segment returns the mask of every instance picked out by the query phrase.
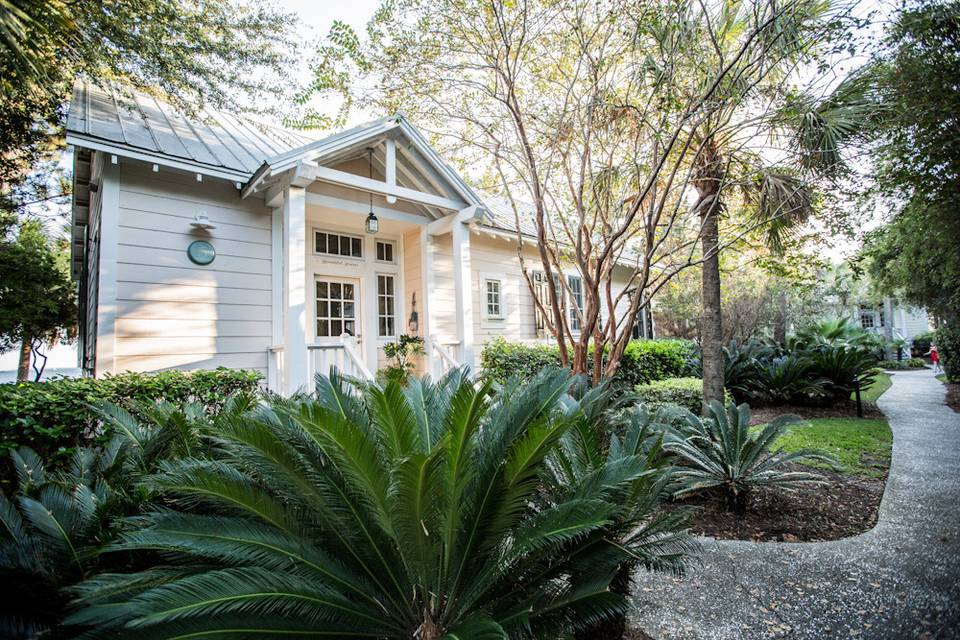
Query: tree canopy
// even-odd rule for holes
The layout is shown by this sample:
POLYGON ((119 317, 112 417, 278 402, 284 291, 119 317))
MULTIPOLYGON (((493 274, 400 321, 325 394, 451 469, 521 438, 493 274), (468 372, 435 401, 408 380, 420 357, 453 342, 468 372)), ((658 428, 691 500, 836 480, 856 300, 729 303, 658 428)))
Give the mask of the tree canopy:
POLYGON ((236 110, 246 107, 242 94, 259 95, 274 86, 287 62, 285 37, 292 18, 257 0, 239 3, 232 0, 206 0, 202 3, 179 0, 104 0, 97 2, 66 2, 62 0, 0 0, 0 204, 5 210, 17 209, 21 204, 13 191, 38 161, 56 150, 72 83, 82 73, 100 82, 121 81, 149 92, 160 93, 183 111, 198 112, 206 103, 236 110))
POLYGON ((864 74, 883 111, 873 131, 877 141, 872 153, 875 169, 873 193, 892 213, 887 225, 868 235, 863 252, 875 285, 886 294, 899 296, 909 303, 924 306, 942 318, 956 318, 960 311, 960 217, 957 204, 960 200, 960 14, 960 2, 925 1, 903 8, 864 74))

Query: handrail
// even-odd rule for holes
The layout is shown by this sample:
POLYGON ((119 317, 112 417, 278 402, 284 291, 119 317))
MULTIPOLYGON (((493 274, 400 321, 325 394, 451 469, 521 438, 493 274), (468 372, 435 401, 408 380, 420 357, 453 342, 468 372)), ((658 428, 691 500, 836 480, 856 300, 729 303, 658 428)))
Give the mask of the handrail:
POLYGON ((353 364, 360 372, 365 379, 373 381, 374 377, 364 363, 356 349, 356 344, 354 338, 350 336, 341 335, 341 341, 347 354, 350 358, 353 364))
POLYGON ((317 342, 307 344, 308 351, 342 351, 345 356, 344 365, 349 364, 351 370, 344 366, 344 372, 348 374, 357 374, 357 376, 367 380, 373 380, 374 376, 366 366, 356 346, 355 338, 347 334, 342 334, 338 342, 321 343, 317 342))
POLYGON ((446 341, 442 343, 434 340, 428 336, 425 341, 431 353, 436 353, 440 358, 444 365, 440 369, 440 373, 444 373, 449 370, 458 368, 461 366, 448 352, 445 346, 456 346, 460 344, 460 341, 446 341))

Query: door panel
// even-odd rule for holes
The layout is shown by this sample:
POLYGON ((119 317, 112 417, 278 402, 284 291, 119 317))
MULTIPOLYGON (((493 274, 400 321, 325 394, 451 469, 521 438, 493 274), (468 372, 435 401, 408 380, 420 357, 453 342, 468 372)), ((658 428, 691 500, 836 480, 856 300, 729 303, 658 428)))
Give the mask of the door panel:
POLYGON ((315 334, 319 342, 338 338, 344 333, 356 337, 362 346, 359 283, 355 280, 325 277, 317 277, 315 287, 315 334))

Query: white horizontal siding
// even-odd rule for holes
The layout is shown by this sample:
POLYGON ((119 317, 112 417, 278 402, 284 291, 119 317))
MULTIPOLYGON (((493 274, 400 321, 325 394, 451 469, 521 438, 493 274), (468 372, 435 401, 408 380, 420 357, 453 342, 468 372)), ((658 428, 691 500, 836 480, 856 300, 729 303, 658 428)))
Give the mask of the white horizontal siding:
POLYGON ((150 371, 170 368, 187 369, 212 368, 220 366, 250 368, 266 372, 267 349, 271 343, 271 257, 270 216, 262 201, 240 199, 238 190, 229 182, 207 178, 198 183, 194 175, 165 169, 154 173, 148 165, 124 160, 121 165, 116 320, 116 370, 150 371), (202 239, 212 243, 218 255, 208 267, 192 264, 185 251, 192 241, 202 239), (215 225, 215 229, 197 230, 189 224, 198 213, 204 213, 215 225))

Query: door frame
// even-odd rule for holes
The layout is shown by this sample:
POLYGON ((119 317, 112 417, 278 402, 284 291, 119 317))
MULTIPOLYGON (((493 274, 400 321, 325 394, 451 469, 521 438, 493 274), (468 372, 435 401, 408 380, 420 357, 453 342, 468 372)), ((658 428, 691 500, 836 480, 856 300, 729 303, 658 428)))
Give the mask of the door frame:
POLYGON ((317 310, 318 299, 317 292, 317 284, 321 282, 344 284, 351 284, 354 288, 353 302, 354 306, 354 320, 356 328, 354 334, 362 357, 366 358, 367 351, 366 347, 368 336, 368 326, 363 311, 366 306, 364 298, 364 278, 316 273, 313 277, 313 311, 312 315, 314 340, 319 343, 334 343, 340 341, 341 336, 317 336, 317 324, 319 320, 317 310))

